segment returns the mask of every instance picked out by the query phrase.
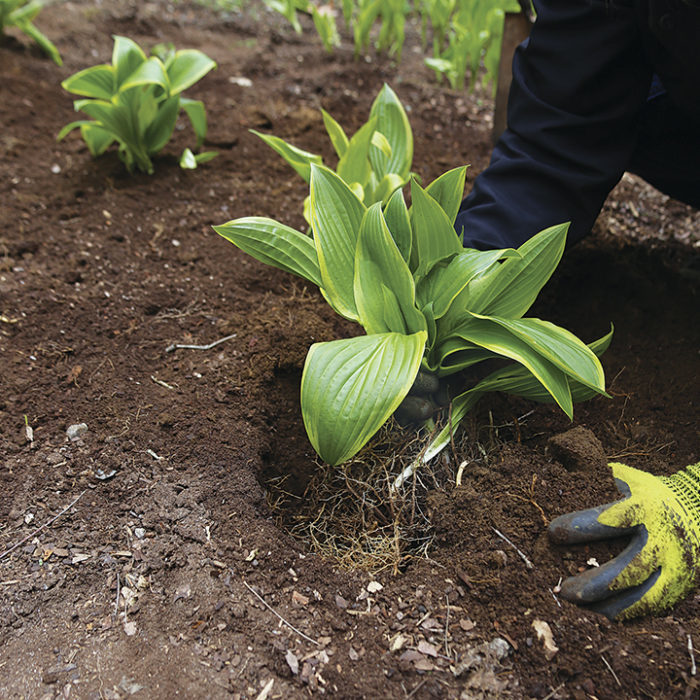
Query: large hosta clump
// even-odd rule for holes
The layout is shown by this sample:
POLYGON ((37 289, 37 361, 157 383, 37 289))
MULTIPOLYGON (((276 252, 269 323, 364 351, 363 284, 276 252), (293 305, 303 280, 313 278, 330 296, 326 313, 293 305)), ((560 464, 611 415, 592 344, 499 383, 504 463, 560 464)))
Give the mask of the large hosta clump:
POLYGON ((464 189, 465 167, 446 172, 424 189, 415 180, 411 182, 411 207, 407 208, 402 190, 396 190, 384 207, 380 201, 367 207, 339 176, 325 167, 311 164, 310 205, 313 238, 269 218, 245 217, 213 228, 254 258, 297 275, 316 285, 336 313, 362 325, 367 335, 311 345, 303 371, 301 393, 302 415, 310 441, 324 461, 338 465, 358 452, 398 407, 410 389, 421 366, 443 377, 494 357, 513 360, 453 400, 452 425, 456 425, 479 397, 487 391, 505 391, 538 401, 555 401, 570 418, 573 412, 573 402, 604 393, 604 373, 597 356, 608 345, 610 334, 589 347, 567 330, 546 321, 523 317, 562 258, 568 225, 555 226, 539 233, 517 249, 480 251, 464 248, 453 227, 464 189))

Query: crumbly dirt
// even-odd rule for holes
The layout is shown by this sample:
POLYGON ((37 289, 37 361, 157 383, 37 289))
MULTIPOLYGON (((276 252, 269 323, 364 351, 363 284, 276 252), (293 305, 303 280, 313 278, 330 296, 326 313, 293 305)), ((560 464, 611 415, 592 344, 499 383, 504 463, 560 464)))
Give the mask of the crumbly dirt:
MULTIPOLYGON (((322 470, 305 437, 298 407, 298 380, 308 345, 355 332, 299 281, 246 257, 209 228, 241 215, 267 215, 301 228, 305 184, 247 129, 277 134, 333 160, 318 109, 324 107, 352 132, 362 123, 382 82, 390 82, 408 108, 416 139, 414 168, 427 182, 448 168, 471 162, 470 179, 489 162, 492 103, 486 92, 458 93, 439 86, 421 62, 418 32, 411 27, 400 68, 384 58, 354 61, 349 41, 329 57, 310 31, 301 38, 265 9, 225 14, 187 3, 76 0, 44 9, 37 22, 60 48, 66 64, 58 69, 17 34, 0 44, 0 525, 0 695, 7 698, 297 698, 320 695, 342 698, 689 698, 700 694, 690 640, 700 645, 700 598, 693 595, 663 616, 616 624, 557 598, 557 581, 617 552, 623 543, 567 548, 550 545, 545 526, 556 515, 616 498, 606 460, 622 461, 663 475, 700 458, 698 420, 700 363, 698 214, 627 175, 608 202, 590 239, 570 250, 533 311, 591 340, 615 326, 615 339, 604 360, 611 396, 577 406, 574 425, 555 409, 501 396, 486 398, 470 418, 461 440, 417 480, 421 551, 398 548, 400 565, 376 571, 317 553, 304 526, 316 516, 297 504, 322 470), (185 124, 155 163, 156 174, 128 176, 113 151, 94 161, 76 134, 57 144, 55 135, 75 114, 59 80, 110 56, 113 34, 128 35, 146 47, 162 41, 205 50, 220 66, 188 92, 208 106, 209 144, 220 156, 196 171, 180 171, 176 157, 192 138, 185 124), (206 344, 226 336, 232 338, 208 350, 174 349, 172 343, 206 344), (66 429, 83 422, 88 429, 69 439, 66 429)), ((337 499, 348 481, 320 479, 337 499)), ((408 445, 415 436, 406 429, 396 438, 408 445)), ((394 476, 409 457, 391 461, 394 476)), ((374 509, 379 522, 387 514, 381 503, 374 509)))

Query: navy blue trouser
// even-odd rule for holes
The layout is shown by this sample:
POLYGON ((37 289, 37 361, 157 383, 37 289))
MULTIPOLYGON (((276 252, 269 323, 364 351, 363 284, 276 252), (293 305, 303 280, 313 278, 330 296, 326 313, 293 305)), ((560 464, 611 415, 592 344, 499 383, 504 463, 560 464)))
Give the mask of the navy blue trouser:
POLYGON ((570 221, 569 242, 576 241, 588 234, 606 198, 626 170, 634 172, 670 196, 700 208, 700 118, 679 112, 668 93, 649 95, 655 68, 646 48, 649 38, 639 17, 639 2, 632 0, 540 0, 535 4, 538 14, 530 38, 517 49, 513 64, 513 77, 508 106, 508 127, 495 147, 489 167, 476 180, 457 217, 456 228, 465 232, 465 245, 483 249, 517 246, 547 226, 570 221))

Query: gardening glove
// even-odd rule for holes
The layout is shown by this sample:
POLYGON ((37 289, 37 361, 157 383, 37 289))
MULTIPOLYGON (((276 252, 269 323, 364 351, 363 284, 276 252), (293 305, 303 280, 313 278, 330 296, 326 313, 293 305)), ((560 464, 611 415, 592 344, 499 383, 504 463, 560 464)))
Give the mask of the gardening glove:
POLYGON ((396 410, 395 415, 398 422, 404 425, 421 423, 429 419, 437 409, 437 404, 430 398, 441 388, 437 376, 421 367, 408 394, 396 410))
POLYGON ((684 597, 696 584, 700 567, 700 463, 692 465, 670 477, 658 477, 623 464, 611 463, 611 468, 618 488, 625 498, 620 501, 557 517, 549 526, 550 537, 555 543, 576 544, 629 535, 633 538, 624 551, 607 563, 566 580, 561 587, 561 596, 569 601, 584 605, 613 619, 627 619, 666 609, 684 597))

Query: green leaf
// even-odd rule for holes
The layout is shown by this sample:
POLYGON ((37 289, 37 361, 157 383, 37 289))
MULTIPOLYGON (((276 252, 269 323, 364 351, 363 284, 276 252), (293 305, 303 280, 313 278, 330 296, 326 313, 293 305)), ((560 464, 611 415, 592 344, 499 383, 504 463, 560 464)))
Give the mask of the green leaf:
POLYGON ((82 70, 63 81, 61 85, 64 89, 74 94, 94 98, 110 101, 115 92, 115 70, 113 66, 106 64, 95 66, 82 70))
POLYGON ((383 217, 380 202, 367 209, 361 224, 355 257, 354 278, 354 296, 360 321, 368 334, 390 331, 405 333, 413 333, 427 328, 425 318, 415 306, 415 288, 412 274, 394 241, 383 217))
POLYGON ((323 287, 333 308, 341 315, 351 320, 358 320, 353 287, 355 254, 360 227, 366 208, 343 180, 332 171, 325 167, 312 164, 310 183, 310 212, 323 287))
POLYGON ((396 190, 402 188, 405 183, 401 176, 395 173, 388 173, 383 177, 374 190, 374 200, 382 203, 386 203, 396 190))
POLYGON ((395 92, 386 83, 375 99, 370 112, 370 120, 376 119, 376 130, 384 136, 390 146, 391 152, 387 158, 385 150, 373 145, 369 152, 369 157, 373 168, 379 179, 389 173, 396 173, 405 181, 409 176, 413 155, 413 139, 411 127, 403 107, 395 92))
POLYGON ((389 200, 384 211, 384 215, 387 225, 396 244, 404 260, 408 263, 410 258, 412 243, 412 232, 410 218, 402 190, 397 189, 393 194, 389 200))
POLYGON ((132 74, 147 58, 144 52, 134 41, 129 38, 115 35, 112 57, 112 63, 115 69, 115 88, 118 89, 124 80, 132 74))
POLYGON ((44 52, 56 65, 61 66, 64 64, 57 48, 35 25, 29 22, 18 22, 17 25, 24 33, 35 41, 44 52))
POLYGON ((301 396, 302 415, 309 439, 321 458, 333 466, 351 458, 360 450, 392 414, 407 394, 419 369, 426 338, 425 331, 408 336, 395 333, 364 336, 311 345, 302 375, 301 396))
POLYGON ((192 49, 184 49, 176 52, 172 60, 169 64, 167 72, 170 84, 170 94, 175 95, 180 93, 201 79, 217 65, 214 61, 200 51, 192 49))
POLYGON ((175 95, 166 100, 159 105, 155 116, 148 125, 144 135, 144 139, 150 154, 159 153, 172 136, 175 126, 179 110, 179 106, 180 100, 179 96, 175 95))
POLYGON ((161 60, 155 57, 151 57, 142 63, 129 75, 122 79, 119 86, 120 93, 131 88, 147 85, 158 85, 164 90, 166 95, 169 95, 170 87, 170 82, 164 66, 161 60))
POLYGON ((573 334, 566 330, 547 321, 533 318, 526 318, 515 320, 491 317, 487 320, 498 324, 526 343, 535 351, 572 378, 592 389, 601 393, 605 391, 605 379, 603 369, 595 353, 573 334))
POLYGON ((334 11, 329 6, 323 6, 320 8, 313 4, 308 4, 315 27, 326 51, 331 53, 334 47, 340 45, 340 38, 337 30, 334 11))
POLYGON ((383 153, 386 158, 390 158, 392 153, 392 149, 390 143, 383 134, 379 131, 375 131, 372 136, 371 141, 371 145, 379 150, 383 153))
POLYGON ((369 150, 377 119, 372 118, 359 129, 350 140, 346 152, 339 161, 337 168, 337 173, 347 184, 358 183, 364 188, 369 180, 371 169, 369 158, 369 150))
POLYGON ((451 170, 444 173, 428 185, 426 192, 438 202, 453 226, 464 195, 464 191, 467 166, 463 166, 451 170))
POLYGON ((98 126, 93 122, 81 123, 81 134, 92 156, 97 157, 103 154, 106 150, 115 140, 113 134, 106 130, 98 126))
POLYGON ((138 141, 138 134, 132 116, 126 108, 122 105, 100 100, 85 99, 74 102, 76 110, 82 111, 89 116, 99 122, 102 127, 111 132, 121 141, 129 143, 138 141))
POLYGON ((261 217, 244 217, 213 228, 217 233, 259 261, 299 276, 320 287, 321 277, 316 249, 312 240, 307 236, 291 228, 273 220, 261 217))
POLYGON ((529 309, 557 266, 563 253, 569 224, 567 223, 546 229, 532 237, 517 249, 519 256, 510 258, 470 285, 470 294, 467 303, 469 310, 480 314, 510 318, 519 318, 529 309))
POLYGON ((158 100, 154 97, 153 93, 155 89, 151 87, 145 91, 138 87, 134 89, 141 93, 135 103, 136 109, 136 118, 135 122, 139 136, 144 135, 144 146, 150 151, 148 142, 145 141, 145 133, 158 114, 158 100))
POLYGON ((9 24, 17 25, 23 22, 31 22, 38 14, 41 10, 44 3, 39 0, 34 0, 30 2, 26 2, 26 0, 3 0, 0 4, 0 17, 6 14, 9 15, 9 24))
POLYGON ((412 205, 410 213, 413 232, 414 249, 416 250, 418 264, 415 274, 417 279, 426 275, 435 264, 447 258, 464 250, 446 213, 436 201, 413 179, 411 183, 412 205))
MULTIPOLYGON (((474 278, 490 269, 501 259, 512 251, 504 250, 479 251, 464 248, 447 262, 435 265, 427 275, 421 279, 416 289, 419 309, 429 303, 433 304, 434 316, 436 320, 442 318, 448 311, 452 303, 474 278)), ((465 312, 459 308, 455 310, 463 317, 465 312)))
POLYGON ((430 367, 440 376, 448 376, 491 358, 498 357, 492 352, 466 343, 463 338, 451 337, 439 345, 437 350, 430 355, 430 367))
MULTIPOLYGON (((519 396, 523 398, 541 403, 553 403, 554 399, 532 373, 521 365, 509 365, 490 374, 478 383, 471 391, 481 393, 497 391, 519 396)), ((595 390, 571 378, 569 382, 573 401, 578 402, 588 400, 602 393, 598 390, 595 390)), ((591 350, 599 358, 609 346, 613 333, 612 328, 609 333, 588 345, 591 350)), ((601 394, 607 396, 606 392, 601 394)))
POLYGON ((259 137, 269 146, 274 150, 308 183, 310 181, 311 169, 311 164, 322 165, 322 157, 296 147, 273 135, 267 135, 251 129, 250 131, 259 137))
POLYGON ((57 136, 57 141, 60 141, 64 139, 66 135, 76 128, 81 127, 84 125, 90 125, 95 123, 89 120, 78 120, 70 123, 64 126, 60 131, 57 136))
POLYGON ((70 123, 62 128, 57 137, 57 141, 62 140, 71 131, 76 128, 80 128, 82 136, 92 156, 96 157, 102 154, 115 140, 113 135, 108 131, 102 128, 93 121, 87 120, 78 120, 70 123))
POLYGON ((204 164, 212 160, 220 154, 216 151, 203 151, 195 154, 195 159, 198 165, 204 164))
POLYGON ((570 419, 573 414, 572 399, 566 373, 558 366, 538 352, 519 336, 493 319, 472 317, 454 331, 454 336, 485 349, 495 354, 517 361, 528 369, 543 385, 570 419))
POLYGON ((363 49, 368 45, 370 31, 379 13, 383 0, 368 0, 359 7, 359 12, 355 20, 353 29, 354 37, 355 56, 358 56, 363 49))
POLYGON ((321 109, 324 124, 338 158, 342 158, 345 154, 347 150, 349 142, 347 137, 344 131, 340 125, 328 112, 323 109, 321 109))
POLYGON ((422 461, 426 463, 438 454, 450 443, 457 428, 466 415, 476 404, 482 395, 482 392, 475 392, 470 390, 460 395, 453 400, 451 406, 452 406, 447 425, 435 436, 426 449, 422 461))
POLYGON ((193 153, 189 148, 185 148, 182 154, 180 159, 179 164, 182 169, 197 169, 197 162, 193 153))
POLYGON ((205 108, 203 102, 183 97, 179 97, 179 105, 182 107, 191 123, 196 136, 196 149, 200 148, 204 141, 207 131, 207 120, 205 108))

